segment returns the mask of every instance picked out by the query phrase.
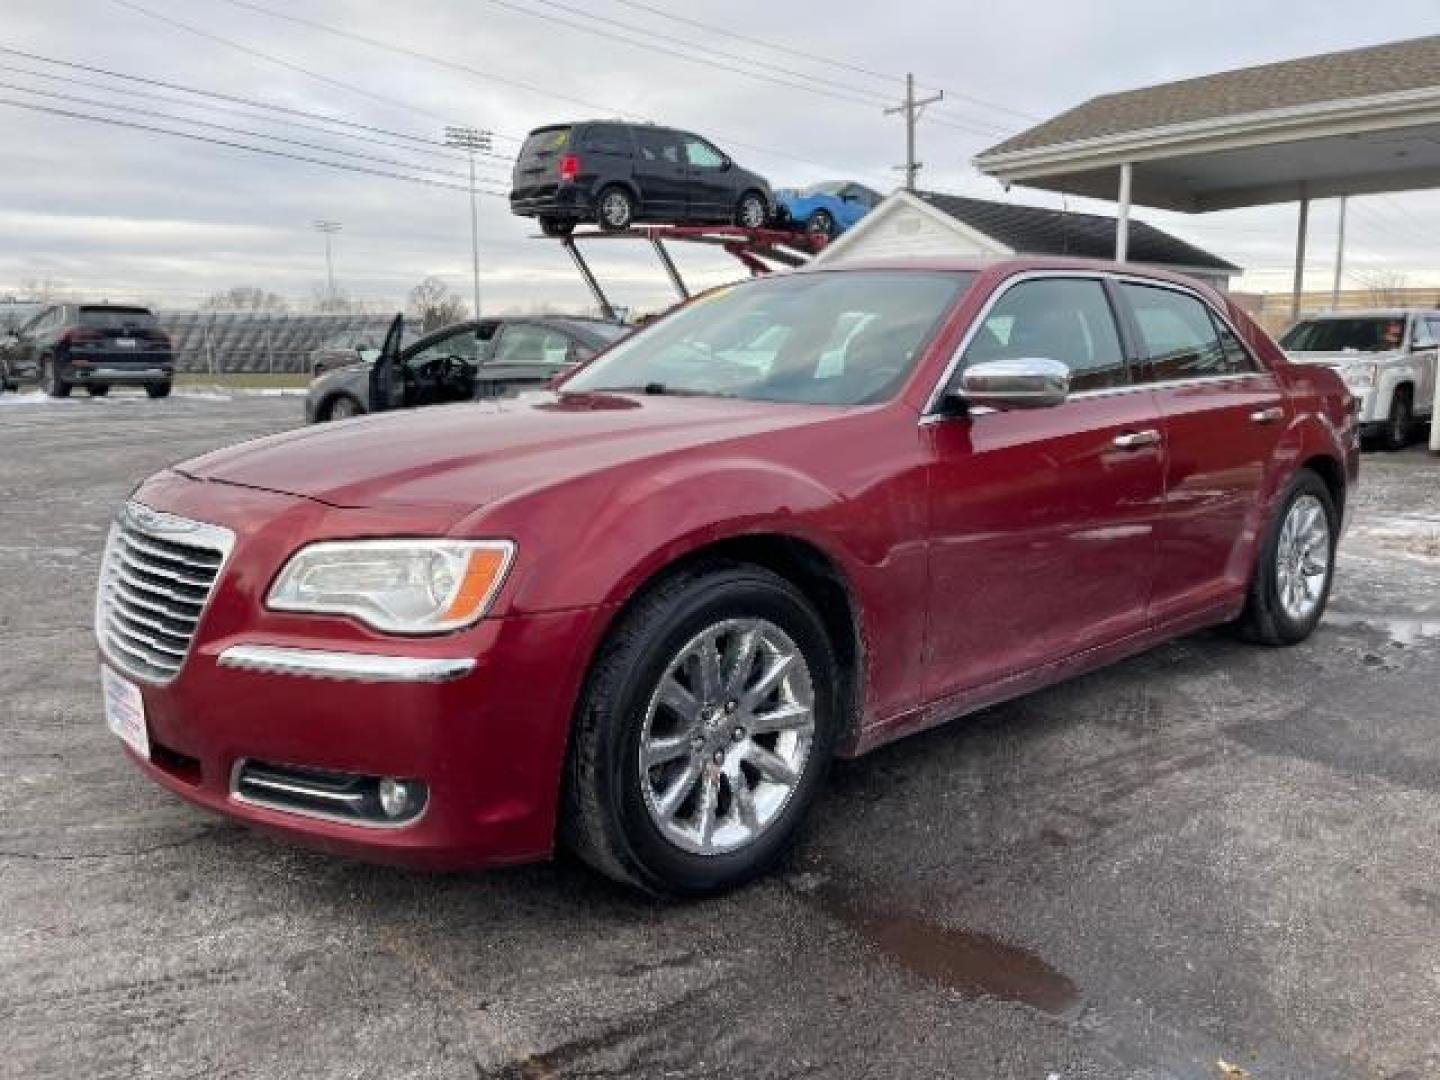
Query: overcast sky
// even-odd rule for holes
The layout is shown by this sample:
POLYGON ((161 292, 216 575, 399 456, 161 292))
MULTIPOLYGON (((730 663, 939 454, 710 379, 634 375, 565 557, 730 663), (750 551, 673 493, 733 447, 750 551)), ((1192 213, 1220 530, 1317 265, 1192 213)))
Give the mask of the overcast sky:
MULTIPOLYGON (((514 153, 515 139, 541 123, 599 115, 631 115, 695 129, 780 186, 849 177, 889 190, 903 152, 903 126, 881 112, 881 99, 899 95, 904 70, 952 92, 920 130, 923 188, 1057 207, 1058 196, 1017 188, 1007 195, 968 165, 971 156, 1012 132, 1099 94, 1259 63, 1440 32, 1440 7, 1432 0, 1311 0, 1302 6, 1283 0, 1032 0, 1014 5, 950 0, 790 2, 708 0, 252 0, 255 4, 410 50, 403 55, 223 0, 0 0, 0 47, 318 113, 403 134, 437 138, 444 123, 469 124, 495 130, 497 152, 514 153), (664 17, 663 12, 850 65, 828 66, 664 17), (807 85, 810 91, 731 71, 758 62, 763 75, 807 85), (680 57, 681 46, 665 36, 711 52, 708 64, 680 57), (207 37, 155 18, 187 23, 207 37)), ((458 191, 325 168, 200 142, 0 105, 0 296, 38 278, 88 293, 182 306, 229 285, 256 285, 294 297, 308 297, 324 280, 323 243, 310 226, 317 217, 340 221, 334 256, 338 285, 355 297, 392 302, 430 273, 469 296, 468 196, 458 191)), ((389 171, 464 170, 464 161, 265 122, 246 108, 224 113, 177 104, 178 93, 0 52, 0 100, 117 118, 389 171), (392 166, 269 141, 249 133, 264 133, 390 159, 392 166), (216 125, 208 128, 136 113, 139 108, 216 125), (121 95, 127 85, 154 97, 121 95)), ((502 198, 481 197, 482 302, 492 311, 545 302, 582 309, 588 296, 558 244, 531 239, 534 224, 511 216, 502 198)), ((1349 264, 1357 272, 1396 270, 1413 285, 1440 285, 1440 191, 1352 199, 1349 264)), ((1197 217, 1141 209, 1136 215, 1248 268, 1244 288, 1287 289, 1296 209, 1280 205, 1197 217)), ((599 250, 594 260, 617 301, 646 308, 667 299, 665 281, 647 251, 599 250)), ((1334 250, 1334 202, 1312 209, 1310 286, 1328 289, 1334 250)), ((698 284, 735 277, 737 266, 721 253, 684 250, 677 257, 698 284)), ((506 190, 509 167, 497 161, 481 170, 486 187, 506 190)), ((1109 213, 1107 204, 1071 205, 1109 213)))

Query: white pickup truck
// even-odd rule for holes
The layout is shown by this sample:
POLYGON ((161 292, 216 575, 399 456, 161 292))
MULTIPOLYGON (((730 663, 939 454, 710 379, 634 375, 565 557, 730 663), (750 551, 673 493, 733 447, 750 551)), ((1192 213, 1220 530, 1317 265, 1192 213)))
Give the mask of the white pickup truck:
POLYGON ((1409 443, 1418 425, 1431 420, 1440 347, 1440 310, 1399 308, 1324 313, 1298 321, 1282 337, 1279 343, 1293 362, 1318 363, 1335 368, 1360 403, 1359 419, 1364 437, 1388 450, 1400 450, 1409 443))

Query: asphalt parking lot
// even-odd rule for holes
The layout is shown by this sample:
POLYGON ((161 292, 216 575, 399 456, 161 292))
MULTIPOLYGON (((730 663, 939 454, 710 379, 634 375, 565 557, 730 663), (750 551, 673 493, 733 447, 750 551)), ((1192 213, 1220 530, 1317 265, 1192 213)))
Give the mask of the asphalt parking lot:
POLYGON ((1277 652, 1202 633, 1087 678, 979 714, 838 767, 804 841, 784 872, 726 899, 670 906, 637 898, 568 863, 436 877, 366 866, 284 846, 182 804, 131 769, 102 723, 90 628, 93 583, 106 520, 138 479, 177 458, 297 423, 298 398, 183 394, 162 403, 119 394, 105 401, 0 397, 0 1031, 0 1075, 19 1078, 744 1076, 1117 1078, 1220 1077, 1224 1061, 1256 1079, 1344 1077, 1420 1080, 1440 1075, 1440 463, 1421 452, 1366 456, 1354 525, 1343 548, 1332 613, 1309 644, 1277 652))

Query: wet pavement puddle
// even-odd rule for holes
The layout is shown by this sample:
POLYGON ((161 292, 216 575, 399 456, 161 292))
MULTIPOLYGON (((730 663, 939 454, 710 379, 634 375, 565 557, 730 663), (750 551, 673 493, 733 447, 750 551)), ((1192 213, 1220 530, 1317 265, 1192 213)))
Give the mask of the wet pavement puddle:
POLYGON ((869 944, 915 974, 972 997, 988 997, 1023 1004, 1059 1018, 1074 1019, 1081 1013, 1084 995, 1071 979, 1026 949, 989 935, 943 924, 904 908, 877 905, 850 889, 825 881, 807 892, 824 910, 869 944))
POLYGON ((1337 626, 1350 627, 1364 627, 1383 633, 1394 643, 1405 646, 1415 645, 1428 638, 1440 637, 1440 616, 1388 615, 1339 611, 1331 609, 1324 617, 1325 621, 1337 626))

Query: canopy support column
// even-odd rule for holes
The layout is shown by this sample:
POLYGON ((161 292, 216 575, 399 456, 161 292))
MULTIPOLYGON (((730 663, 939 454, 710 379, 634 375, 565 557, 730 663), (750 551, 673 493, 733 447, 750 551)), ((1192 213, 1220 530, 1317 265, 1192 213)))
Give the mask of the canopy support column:
POLYGON ((1292 321, 1298 318, 1300 313, 1308 226, 1309 198, 1306 184, 1302 181, 1300 185, 1300 194, 1294 274, 1290 313, 1292 321))
POLYGON ((1347 196, 1341 196, 1339 203, 1338 236, 1334 276, 1332 287, 1331 304, 1332 309, 1339 307, 1339 295, 1341 288, 1345 247, 1346 217, 1347 211, 1347 196))
POLYGON ((1128 257, 1129 223, 1131 203, 1132 167, 1131 162, 1123 162, 1120 167, 1119 177, 1118 208, 1115 248, 1115 262, 1125 263, 1128 257))

